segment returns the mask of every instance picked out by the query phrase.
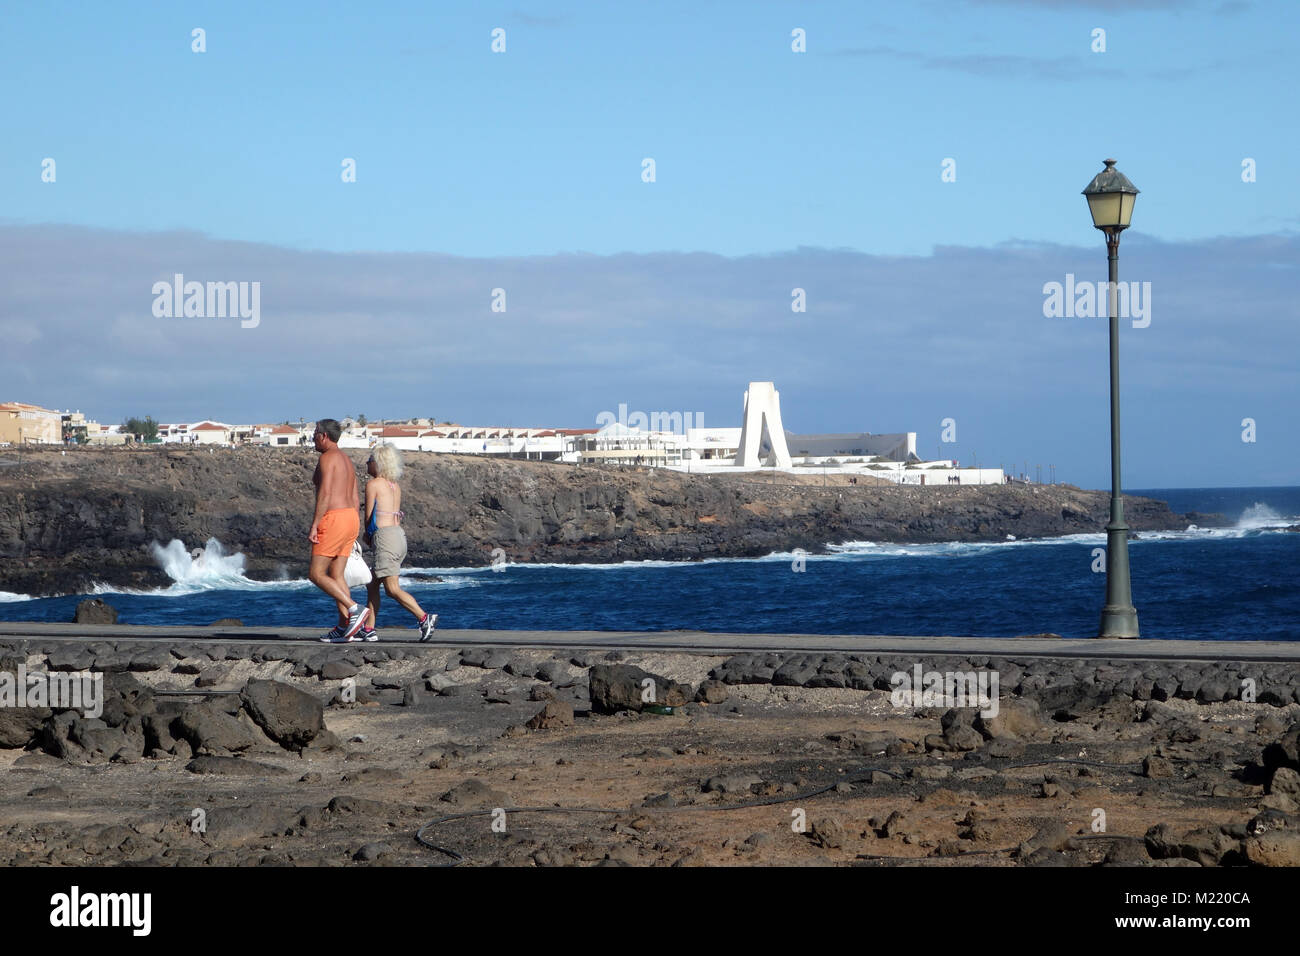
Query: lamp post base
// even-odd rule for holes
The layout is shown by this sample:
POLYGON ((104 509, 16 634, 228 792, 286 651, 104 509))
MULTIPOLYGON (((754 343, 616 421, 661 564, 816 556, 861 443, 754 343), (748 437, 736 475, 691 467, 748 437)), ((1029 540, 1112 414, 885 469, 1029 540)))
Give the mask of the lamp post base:
POLYGON ((1136 609, 1132 605, 1122 606, 1105 605, 1102 609, 1099 638, 1113 638, 1134 639, 1139 637, 1139 629, 1136 609))

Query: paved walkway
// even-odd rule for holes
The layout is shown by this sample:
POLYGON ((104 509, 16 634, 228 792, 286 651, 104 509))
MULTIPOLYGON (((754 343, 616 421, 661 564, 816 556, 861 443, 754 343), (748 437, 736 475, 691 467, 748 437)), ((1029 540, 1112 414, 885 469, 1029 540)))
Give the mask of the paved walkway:
MULTIPOLYGON (((1030 637, 991 638, 981 637, 783 634, 753 634, 708 632, 437 630, 433 647, 486 646, 588 648, 690 651, 723 654, 750 651, 893 654, 915 654, 919 657, 980 655, 1026 657, 1078 657, 1108 659, 1300 662, 1300 642, 1063 639, 1030 637)), ((274 641, 317 642, 319 629, 295 627, 266 628, 109 625, 82 625, 55 623, 0 622, 0 637, 74 641, 109 640, 217 641, 262 643, 274 641)), ((414 630, 380 629, 385 640, 373 645, 352 644, 358 647, 414 642, 414 630)))

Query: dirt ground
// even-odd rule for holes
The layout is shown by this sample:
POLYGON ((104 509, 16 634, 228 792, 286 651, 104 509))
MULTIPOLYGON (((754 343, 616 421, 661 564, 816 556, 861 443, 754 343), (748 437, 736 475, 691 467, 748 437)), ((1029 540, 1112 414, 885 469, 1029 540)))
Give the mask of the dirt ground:
MULTIPOLYGON (((416 832, 439 817, 472 813, 426 828, 425 838, 476 865, 1013 865, 1025 861, 1080 865, 1110 862, 1151 865, 1141 837, 1161 822, 1178 831, 1246 823, 1259 812, 1265 786, 1245 769, 1275 731, 1300 717, 1300 705, 1271 709, 1264 730, 1259 704, 1170 701, 1198 738, 1178 744, 1141 716, 1142 701, 1112 701, 1104 715, 1045 725, 1014 742, 1006 757, 925 750, 925 737, 940 732, 940 711, 899 711, 884 691, 732 684, 725 702, 691 705, 693 713, 593 715, 582 702, 586 670, 570 667, 571 687, 460 663, 459 651, 447 650, 418 659, 366 664, 355 678, 356 702, 339 701, 344 682, 290 676, 292 663, 234 662, 215 689, 237 690, 250 677, 280 679, 329 700, 324 717, 340 746, 296 754, 276 747, 211 762, 220 772, 196 773, 184 757, 77 765, 34 751, 0 750, 0 863, 50 865, 432 865, 455 859, 417 841, 416 832), (523 727, 550 695, 575 702, 573 725, 537 731, 523 727), (440 693, 422 688, 432 676, 461 690, 440 693)), ((689 654, 627 653, 622 661, 696 687, 723 658, 689 654)), ((193 690, 192 677, 162 671, 138 676, 156 691, 193 690)), ((551 651, 511 650, 517 660, 550 661, 551 651)))

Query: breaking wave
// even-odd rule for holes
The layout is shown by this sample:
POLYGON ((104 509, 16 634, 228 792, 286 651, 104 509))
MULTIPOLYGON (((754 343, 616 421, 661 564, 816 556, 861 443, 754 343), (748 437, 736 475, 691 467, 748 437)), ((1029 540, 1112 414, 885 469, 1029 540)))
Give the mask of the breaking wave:
POLYGON ((202 592, 220 590, 243 590, 248 591, 279 590, 312 587, 307 580, 256 581, 245 577, 245 556, 239 552, 231 553, 216 538, 210 538, 203 548, 187 549, 182 541, 173 538, 165 547, 156 541, 151 543, 150 550, 157 564, 173 581, 173 585, 158 589, 132 589, 103 584, 95 585, 91 594, 127 594, 172 597, 182 597, 202 592))
MULTIPOLYGON (((848 559, 868 557, 958 557, 999 551, 1003 549, 1044 546, 1104 544, 1107 536, 1103 533, 1081 533, 1048 538, 1007 540, 984 542, 943 542, 919 544, 885 543, 866 541, 852 541, 828 546, 829 555, 808 555, 809 559, 848 559)), ((782 554, 782 558, 792 558, 794 554, 782 554)))
POLYGON ((210 538, 204 548, 187 551, 183 542, 174 538, 164 547, 155 542, 151 543, 150 550, 161 568, 176 584, 202 589, 213 587, 228 587, 233 583, 245 580, 245 556, 241 553, 230 554, 216 538, 210 538))
POLYGON ((1258 529, 1285 528, 1297 523, 1297 518, 1283 516, 1271 507, 1263 503, 1257 502, 1246 509, 1238 520, 1236 528, 1249 530, 1258 529))
POLYGON ((1269 534, 1287 533, 1288 528, 1300 522, 1300 518, 1281 514, 1273 508, 1263 503, 1257 502, 1244 510, 1235 526, 1222 528, 1202 528, 1192 525, 1184 531, 1141 532, 1141 537, 1156 540, 1215 539, 1237 539, 1269 534))

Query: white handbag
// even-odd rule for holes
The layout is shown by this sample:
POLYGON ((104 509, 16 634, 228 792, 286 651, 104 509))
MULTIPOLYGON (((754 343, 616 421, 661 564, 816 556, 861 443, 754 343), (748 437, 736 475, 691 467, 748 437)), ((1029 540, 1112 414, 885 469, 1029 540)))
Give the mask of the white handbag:
POLYGON ((372 579, 372 574, 364 559, 360 542, 356 540, 346 565, 344 575, 346 585, 350 588, 368 585, 372 579))

